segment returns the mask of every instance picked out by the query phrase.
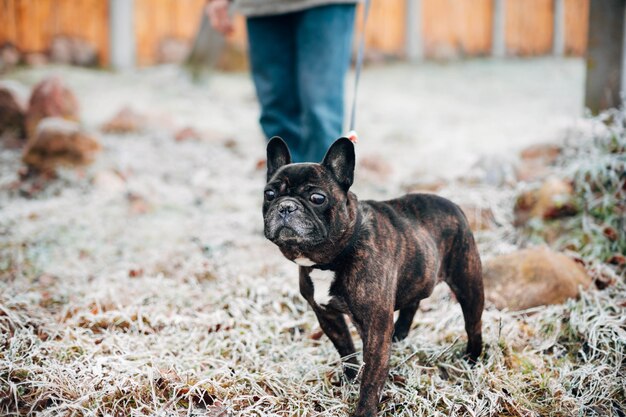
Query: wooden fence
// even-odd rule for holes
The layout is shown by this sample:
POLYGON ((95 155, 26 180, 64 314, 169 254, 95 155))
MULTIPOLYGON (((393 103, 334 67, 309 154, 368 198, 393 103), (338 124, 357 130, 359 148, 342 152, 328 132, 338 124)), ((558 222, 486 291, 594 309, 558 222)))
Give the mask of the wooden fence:
POLYGON ((24 52, 43 52, 47 50, 54 36, 59 35, 67 35, 80 37, 88 41, 98 49, 100 62, 108 63, 109 42, 108 37, 108 4, 106 0, 0 0, 0 45, 6 42, 11 42, 24 52))
MULTIPOLYGON (((370 16, 367 26, 366 41, 368 49, 404 57, 411 26, 417 25, 422 57, 427 58, 481 56, 491 54, 494 34, 493 26, 496 0, 373 0, 370 16), (407 18, 408 2, 418 4, 417 22, 407 18)), ((0 0, 0 44, 11 42, 24 52, 45 52, 55 35, 68 35, 80 37, 92 43, 98 49, 100 62, 107 66, 109 54, 108 0, 0 0)), ((198 27, 205 0, 134 0, 134 27, 137 64, 150 65, 156 61, 158 44, 167 37, 191 42, 198 27)), ((551 54, 553 47, 556 0, 501 0, 504 4, 504 43, 507 55, 526 56, 551 54)), ((562 0, 564 10, 563 24, 564 52, 569 55, 583 55, 586 48, 589 0, 562 0)), ((240 16, 236 21, 236 30, 229 41, 237 46, 245 47, 245 22, 240 16)), ((356 27, 361 28, 360 17, 356 27)))

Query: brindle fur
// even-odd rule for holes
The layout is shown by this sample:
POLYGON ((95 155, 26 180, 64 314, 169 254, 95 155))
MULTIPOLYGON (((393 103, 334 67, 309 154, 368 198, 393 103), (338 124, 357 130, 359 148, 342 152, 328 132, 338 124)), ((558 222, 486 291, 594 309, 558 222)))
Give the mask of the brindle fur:
POLYGON ((354 355, 355 349, 344 315, 350 316, 362 339, 364 367, 359 400, 354 416, 375 416, 380 395, 387 375, 392 340, 402 340, 407 336, 420 301, 431 294, 436 284, 443 280, 450 286, 462 308, 468 340, 467 355, 470 361, 475 361, 482 351, 481 318, 484 302, 481 262, 468 222, 460 208, 449 200, 430 194, 413 194, 387 201, 360 201, 348 190, 352 183, 354 164, 354 148, 349 140, 341 137, 331 148, 322 164, 291 164, 287 148, 282 140, 273 139, 268 146, 268 188, 277 190, 277 199, 264 203, 263 211, 266 224, 266 236, 276 243, 290 261, 303 256, 317 263, 312 267, 300 267, 300 292, 314 310, 322 329, 349 365, 343 368, 348 379, 355 379, 357 360, 354 355), (270 224, 279 202, 292 199, 306 218, 316 220, 320 236, 300 238, 291 236, 283 241, 270 224), (314 289, 309 273, 316 267, 333 270, 336 278, 330 288, 331 302, 325 306, 318 305, 313 297, 314 289), (325 190, 329 201, 325 207, 315 207, 306 201, 310 189, 325 190), (400 314, 394 325, 393 316, 397 309, 400 314))

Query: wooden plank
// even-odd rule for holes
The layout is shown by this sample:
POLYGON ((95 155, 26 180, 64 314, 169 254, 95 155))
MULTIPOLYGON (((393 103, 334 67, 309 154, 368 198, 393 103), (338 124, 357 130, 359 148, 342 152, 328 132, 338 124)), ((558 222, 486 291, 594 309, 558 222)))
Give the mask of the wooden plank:
POLYGON ((110 39, 109 26, 108 22, 110 17, 109 12, 108 1, 102 1, 97 3, 99 4, 98 14, 101 20, 99 27, 100 27, 98 42, 99 58, 100 65, 104 66, 108 66, 110 63, 110 45, 109 41, 110 39))
POLYGON ((8 8, 8 0, 0 0, 0 22, 3 24, 0 24, 0 40, 5 39, 5 40, 9 38, 9 31, 8 27, 10 10, 8 8))
POLYGON ((152 54, 156 55, 156 53, 159 41, 173 32, 174 25, 171 16, 171 10, 173 3, 171 2, 178 0, 151 0, 151 7, 154 7, 153 18, 153 35, 150 40, 152 54))
POLYGON ((455 18, 459 23, 459 29, 456 34, 458 44, 460 45, 464 55, 485 55, 490 52, 492 40, 492 36, 491 23, 493 19, 493 4, 491 0, 465 0, 458 3, 455 18))
POLYGON ((143 66, 154 64, 157 60, 157 55, 159 43, 165 38, 169 36, 174 36, 176 25, 175 19, 176 17, 176 0, 137 0, 135 6, 135 32, 137 43, 137 58, 138 64, 143 66))
POLYGON ((109 13, 108 0, 81 0, 81 7, 79 12, 82 17, 78 26, 73 32, 77 36, 81 37, 95 47, 99 54, 99 62, 103 65, 107 65, 109 61, 109 13))
POLYGON ((422 19, 424 46, 426 56, 436 58, 441 57, 448 58, 461 55, 470 56, 487 54, 491 51, 492 38, 493 4, 491 0, 423 0, 422 19))
POLYGON ((5 0, 6 7, 5 14, 6 12, 7 23, 5 29, 5 34, 6 38, 2 38, 2 41, 8 41, 14 44, 18 45, 17 24, 17 9, 16 0, 5 0))
POLYGON ((72 0, 56 0, 56 6, 55 8, 56 12, 55 27, 54 31, 56 35, 73 35, 74 33, 73 27, 75 24, 75 18, 74 13, 75 9, 70 2, 72 0))
POLYGON ((37 7, 38 43, 37 47, 39 51, 46 51, 50 45, 50 40, 53 34, 51 20, 53 4, 53 0, 37 0, 37 7))
POLYGON ((521 56, 540 55, 550 53, 552 49, 553 27, 554 17, 553 0, 507 0, 506 7, 506 44, 508 54, 521 56))
POLYGON ((81 12, 84 17, 82 23, 83 29, 81 36, 88 40, 92 44, 97 44, 98 35, 99 29, 98 25, 98 21, 101 20, 101 16, 97 13, 98 11, 96 3, 100 2, 100 0, 83 0, 80 2, 82 6, 81 12))
POLYGON ((172 27, 171 31, 168 35, 177 38, 188 38, 189 35, 185 36, 187 31, 188 26, 184 24, 187 17, 188 8, 190 7, 191 3, 189 0, 178 0, 180 1, 171 4, 171 11, 172 27))
POLYGON ((15 13, 16 19, 16 40, 19 44, 19 48, 24 51, 33 51, 35 44, 33 33, 30 29, 32 22, 29 16, 29 12, 32 6, 32 5, 30 0, 16 0, 15 5, 16 9, 15 13))
POLYGON ((15 0, 0 0, 0 22, 4 23, 0 27, 0 44, 6 42, 16 43, 17 36, 16 29, 16 19, 15 15, 16 9, 15 4, 15 0))
POLYGON ((565 46, 565 55, 584 56, 587 46, 587 40, 589 24, 589 0, 565 0, 564 16, 565 46))
POLYGON ((444 56, 448 56, 458 53, 457 48, 453 25, 448 13, 449 9, 454 4, 449 0, 423 0, 422 5, 422 21, 425 56, 429 58, 436 58, 444 56))
POLYGON ((68 16, 69 10, 67 9, 71 9, 71 5, 68 0, 53 0, 54 4, 52 16, 52 32, 54 36, 59 35, 71 35, 72 16, 68 16))
POLYGON ((152 46, 152 42, 154 19, 153 15, 155 7, 151 7, 151 2, 154 0, 135 0, 135 11, 134 22, 136 46, 137 65, 146 65, 151 63, 151 59, 153 59, 152 46))
POLYGON ((184 22, 186 18, 186 11, 190 5, 190 0, 179 0, 175 2, 170 2, 170 17, 172 24, 171 29, 167 35, 175 38, 185 38, 184 33, 186 32, 184 22))
MULTIPOLYGON (((405 21, 403 17, 406 13, 406 5, 405 0, 371 0, 370 10, 366 27, 365 41, 367 49, 394 55, 404 55, 404 49, 406 32, 405 27, 405 21)), ((362 30, 362 24, 363 6, 361 3, 357 10, 355 26, 355 36, 359 37, 362 30)))
POLYGON ((173 29, 168 35, 183 40, 191 42, 196 34, 198 23, 204 10, 205 0, 180 0, 175 3, 175 6, 172 15, 173 25, 173 29))

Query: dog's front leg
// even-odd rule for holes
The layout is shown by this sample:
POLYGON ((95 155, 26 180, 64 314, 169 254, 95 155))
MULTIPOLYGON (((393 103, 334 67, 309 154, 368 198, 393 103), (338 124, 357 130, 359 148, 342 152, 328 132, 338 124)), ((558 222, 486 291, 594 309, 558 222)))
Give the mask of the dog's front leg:
POLYGON ((359 308, 359 312, 355 319, 362 329, 364 370, 362 378, 359 401, 353 417, 375 417, 377 413, 377 408, 382 389, 387 378, 394 325, 393 320, 393 303, 386 303, 365 304, 359 308))
POLYGON ((342 360, 344 374, 348 380, 354 380, 357 374, 359 363, 355 355, 355 349, 350 332, 343 314, 336 312, 329 311, 313 303, 311 304, 318 319, 320 326, 324 332, 330 339, 340 355, 342 360))
POLYGON ((307 301, 314 311, 316 315, 321 328, 328 338, 330 339, 337 350, 342 360, 344 374, 348 380, 352 380, 356 377, 358 368, 358 361, 355 355, 355 347, 347 324, 343 314, 335 310, 319 306, 314 299, 314 288, 310 279, 309 274, 312 268, 299 267, 300 279, 300 291, 302 295, 307 301))

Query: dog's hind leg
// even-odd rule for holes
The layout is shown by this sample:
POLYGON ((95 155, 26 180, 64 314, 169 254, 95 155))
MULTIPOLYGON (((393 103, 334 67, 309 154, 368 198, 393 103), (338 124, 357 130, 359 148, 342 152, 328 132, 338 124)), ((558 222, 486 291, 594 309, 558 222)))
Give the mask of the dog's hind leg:
POLYGON ((410 330, 414 317, 419 306, 419 300, 414 303, 406 307, 401 309, 397 320, 396 321, 394 326, 393 341, 400 341, 406 338, 410 330))
POLYGON ((468 340, 466 355, 470 361, 475 362, 482 352, 482 323, 481 319, 484 306, 484 294, 481 261, 473 238, 469 233, 455 241, 454 258, 450 259, 447 270, 447 276, 445 280, 453 291, 462 308, 468 340))

